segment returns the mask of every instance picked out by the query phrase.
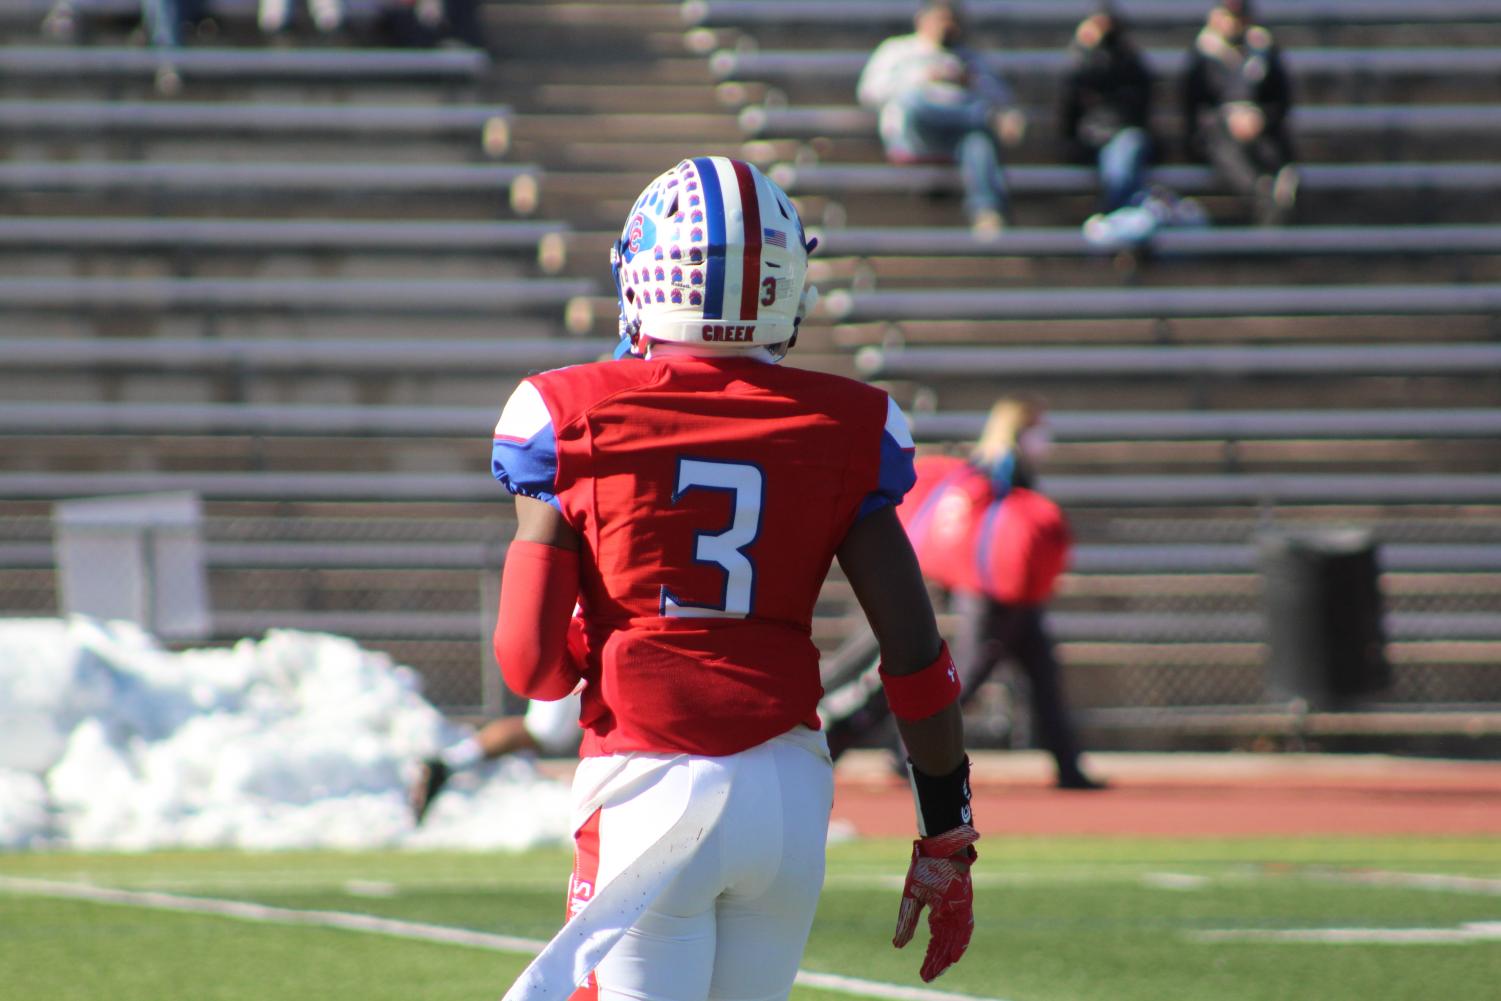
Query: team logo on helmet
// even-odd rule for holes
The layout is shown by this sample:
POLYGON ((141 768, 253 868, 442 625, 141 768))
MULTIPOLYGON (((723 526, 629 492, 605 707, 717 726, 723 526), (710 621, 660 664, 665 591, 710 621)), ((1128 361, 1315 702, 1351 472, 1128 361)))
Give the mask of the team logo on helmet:
POLYGON ((656 242, 656 227, 652 220, 643 213, 638 211, 632 217, 627 227, 626 250, 625 256, 628 261, 643 249, 652 247, 656 242))

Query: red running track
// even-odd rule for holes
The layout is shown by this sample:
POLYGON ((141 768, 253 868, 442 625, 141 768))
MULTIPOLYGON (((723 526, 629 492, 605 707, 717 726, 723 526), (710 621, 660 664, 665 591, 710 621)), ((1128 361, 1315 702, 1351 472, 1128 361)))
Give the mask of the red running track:
MULTIPOLYGON (((978 827, 992 835, 1242 836, 1435 835, 1501 835, 1501 762, 1451 761, 1374 756, 1199 754, 1167 755, 1101 754, 1088 757, 1089 772, 1110 784, 1102 791, 1064 791, 1053 789, 1048 758, 1031 752, 977 755, 972 778, 978 827)), ((883 754, 852 751, 839 763, 833 821, 861 836, 911 836, 914 809, 908 787, 888 771, 883 754)))

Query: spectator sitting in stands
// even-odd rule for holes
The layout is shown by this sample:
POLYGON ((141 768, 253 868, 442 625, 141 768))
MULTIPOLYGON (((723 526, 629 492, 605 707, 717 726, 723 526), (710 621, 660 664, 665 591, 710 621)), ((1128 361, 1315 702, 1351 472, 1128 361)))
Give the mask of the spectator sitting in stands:
POLYGON ((176 48, 182 44, 182 30, 185 23, 197 20, 202 14, 203 3, 199 0, 142 0, 142 17, 151 45, 160 48, 176 48))
POLYGON ((863 70, 856 89, 860 104, 879 109, 880 133, 888 158, 896 162, 931 160, 958 161, 963 178, 965 206, 973 231, 980 236, 994 235, 1004 227, 1010 209, 1000 145, 1019 143, 1026 127, 1025 115, 1013 105, 1011 89, 985 67, 979 55, 962 45, 963 25, 957 3, 952 0, 925 0, 915 17, 915 33, 887 39, 876 48, 863 70))
POLYGON ((461 45, 485 51, 490 47, 481 25, 476 0, 392 0, 384 6, 380 20, 380 32, 390 44, 400 47, 424 48, 445 45, 461 45))
MULTIPOLYGON (((158 48, 170 49, 181 46, 183 25, 203 19, 205 0, 141 0, 141 22, 149 44, 158 48)), ((81 33, 80 19, 89 11, 79 9, 79 5, 72 0, 57 0, 49 10, 42 24, 42 31, 47 36, 71 42, 77 41, 81 33)))
POLYGON ((1286 126, 1292 100, 1290 81, 1270 31, 1254 23, 1250 0, 1224 0, 1211 10, 1190 51, 1183 92, 1186 135, 1190 157, 1210 160, 1227 183, 1237 192, 1252 199, 1258 223, 1280 224, 1293 207, 1298 186, 1291 141, 1286 126))
MULTIPOLYGON (((258 22, 262 31, 269 35, 285 30, 291 19, 291 0, 259 0, 258 22)), ((307 0, 308 9, 316 29, 325 34, 337 31, 343 22, 343 0, 307 0)))
POLYGON ((1097 164, 1100 180, 1100 212, 1109 213, 1126 205, 1143 189, 1152 147, 1149 126, 1153 81, 1144 59, 1127 35, 1126 26, 1110 1, 1078 25, 1070 49, 1071 65, 1064 82, 1060 129, 1070 160, 1097 164))

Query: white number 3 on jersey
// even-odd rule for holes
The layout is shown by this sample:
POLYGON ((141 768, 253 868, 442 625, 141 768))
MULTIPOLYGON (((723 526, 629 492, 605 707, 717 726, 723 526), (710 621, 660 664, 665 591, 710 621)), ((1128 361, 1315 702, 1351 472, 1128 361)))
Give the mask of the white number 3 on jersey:
POLYGON ((722 601, 717 605, 683 604, 665 585, 661 590, 661 614, 668 617, 723 617, 744 618, 751 610, 755 573, 754 564, 744 552, 759 536, 764 494, 764 476, 760 468, 752 464, 712 460, 679 458, 673 503, 692 489, 709 489, 731 492, 731 519, 729 527, 718 533, 701 532, 695 535, 693 555, 696 562, 718 565, 726 574, 722 601))

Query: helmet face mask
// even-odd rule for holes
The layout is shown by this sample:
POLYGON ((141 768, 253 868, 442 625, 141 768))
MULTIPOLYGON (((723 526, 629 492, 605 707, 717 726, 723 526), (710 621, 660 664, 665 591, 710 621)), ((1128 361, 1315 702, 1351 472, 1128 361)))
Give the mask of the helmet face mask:
POLYGON ((637 354, 645 353, 647 339, 688 344, 714 350, 767 346, 784 353, 794 340, 799 323, 817 297, 806 281, 808 246, 798 214, 787 195, 752 165, 722 157, 700 157, 685 160, 653 181, 638 198, 610 255, 620 306, 620 334, 637 354))

